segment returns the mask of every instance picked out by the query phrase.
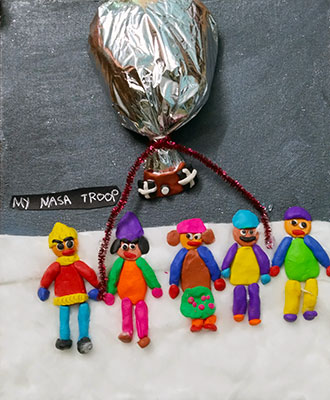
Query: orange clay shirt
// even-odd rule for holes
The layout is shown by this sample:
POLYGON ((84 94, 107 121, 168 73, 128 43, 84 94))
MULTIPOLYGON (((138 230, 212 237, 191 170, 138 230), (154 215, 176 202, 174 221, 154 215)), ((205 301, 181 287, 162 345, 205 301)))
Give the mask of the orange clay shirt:
POLYGON ((141 257, 134 261, 127 261, 119 257, 115 262, 109 273, 108 279, 107 292, 114 294, 117 292, 121 299, 128 298, 135 304, 139 301, 145 298, 146 291, 148 285, 151 289, 156 288, 160 288, 160 285, 156 277, 154 272, 147 262, 141 257))
POLYGON ((137 266, 135 261, 125 261, 122 268, 119 279, 117 287, 118 294, 121 299, 128 298, 135 304, 139 301, 144 299, 146 294, 147 286, 142 273, 141 269, 137 266))

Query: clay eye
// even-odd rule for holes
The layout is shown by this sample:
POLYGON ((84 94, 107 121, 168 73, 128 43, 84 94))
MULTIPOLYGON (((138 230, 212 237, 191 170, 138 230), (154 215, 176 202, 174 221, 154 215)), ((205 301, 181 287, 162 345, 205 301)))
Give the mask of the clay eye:
POLYGON ((246 230, 241 230, 240 232, 242 236, 246 236, 247 232, 246 230))
POLYGON ((132 251, 133 250, 136 248, 136 245, 132 243, 129 245, 129 247, 132 251))
POLYGON ((121 247, 124 251, 128 250, 129 246, 127 243, 123 243, 121 246, 121 247))
POLYGON ((58 243, 56 247, 57 247, 58 250, 62 251, 64 248, 64 244, 62 243, 58 243))
POLYGON ((299 223, 295 220, 292 220, 291 223, 291 225, 295 226, 299 223))
POLYGON ((249 234, 252 235, 254 234, 254 230, 249 230, 249 234))
POLYGON ((307 227, 307 223, 305 222, 301 222, 299 225, 300 227, 304 229, 305 228, 307 227))
POLYGON ((194 235, 194 239, 197 240, 201 239, 201 234, 199 233, 194 235))
POLYGON ((187 233, 186 236, 186 238, 190 240, 193 239, 193 234, 189 233, 187 233))
POLYGON ((66 242, 66 246, 69 250, 70 249, 74 247, 74 242, 71 240, 67 240, 66 242))

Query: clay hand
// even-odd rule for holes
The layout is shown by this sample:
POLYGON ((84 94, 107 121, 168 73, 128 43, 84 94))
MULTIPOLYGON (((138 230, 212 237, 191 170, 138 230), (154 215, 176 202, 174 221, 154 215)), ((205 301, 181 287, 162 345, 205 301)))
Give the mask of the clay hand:
POLYGON ((263 285, 264 283, 264 285, 270 282, 271 278, 269 274, 264 274, 262 275, 261 276, 261 281, 263 285))
POLYGON ((152 295, 156 298, 160 298, 163 294, 163 292, 161 288, 156 288, 152 289, 152 295))
POLYGON ((88 293, 88 297, 91 299, 96 301, 100 299, 98 299, 99 291, 99 290, 95 288, 95 289, 90 290, 88 293))
POLYGON ((279 266, 273 266, 270 268, 269 275, 273 277, 274 277, 278 275, 280 271, 280 270, 279 266))
POLYGON ((50 293, 49 290, 43 287, 40 287, 38 291, 38 296, 41 301, 46 301, 49 297, 50 293))
POLYGON ((226 281, 225 283, 224 279, 220 278, 214 281, 214 286, 217 291, 222 291, 224 290, 226 286, 226 281))
POLYGON ((221 271, 221 276, 224 278, 229 278, 230 276, 230 268, 227 268, 221 271))
POLYGON ((329 277, 330 275, 330 267, 329 265, 326 269, 326 273, 329 277))
POLYGON ((172 284, 169 289, 169 296, 173 299, 177 297, 178 295, 180 290, 178 286, 174 284, 172 284))
POLYGON ((110 306, 114 304, 115 300, 115 296, 114 295, 110 293, 106 293, 104 297, 104 302, 108 305, 110 306))

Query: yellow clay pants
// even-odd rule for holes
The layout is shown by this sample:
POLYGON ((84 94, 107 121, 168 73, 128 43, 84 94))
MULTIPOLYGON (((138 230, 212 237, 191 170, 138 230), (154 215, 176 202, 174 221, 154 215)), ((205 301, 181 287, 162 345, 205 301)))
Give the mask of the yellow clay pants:
MULTIPOLYGON (((297 314, 299 311, 299 307, 301 292, 301 286, 299 281, 292 280, 288 280, 285 287, 285 299, 284 314, 297 314)), ((302 313, 306 311, 313 311, 317 302, 318 290, 317 279, 307 279, 305 285, 305 290, 308 292, 304 292, 303 298, 303 302, 302 313)))

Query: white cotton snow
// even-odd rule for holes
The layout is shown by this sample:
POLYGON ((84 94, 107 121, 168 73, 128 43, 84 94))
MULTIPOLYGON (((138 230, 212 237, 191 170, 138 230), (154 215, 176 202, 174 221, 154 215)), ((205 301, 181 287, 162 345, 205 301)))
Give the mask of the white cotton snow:
MULTIPOLYGON (((171 247, 166 243, 166 234, 172 227, 145 228, 145 236, 149 239, 151 250, 144 257, 154 269, 164 289, 164 297, 155 300, 148 291, 146 300, 148 305, 151 344, 143 350, 138 346, 136 332, 132 343, 125 344, 116 339, 121 330, 120 299, 116 295, 116 303, 111 307, 90 300, 91 312, 90 334, 95 348, 87 355, 80 355, 76 349, 77 335, 77 309, 73 305, 71 315, 71 329, 74 346, 69 350, 61 352, 54 347, 58 334, 58 308, 52 304, 53 286, 50 299, 44 303, 38 299, 37 294, 40 279, 47 266, 54 261, 54 255, 48 248, 47 237, 0 236, 0 400, 23 400, 95 400, 102 399, 173 400, 216 399, 227 400, 328 400, 330 396, 329 374, 330 369, 330 280, 322 266, 319 280, 318 317, 313 321, 305 321, 300 313, 297 321, 291 324, 283 321, 284 289, 286 278, 284 270, 267 285, 261 285, 262 323, 252 328, 245 319, 241 324, 233 321, 231 309, 233 288, 228 281, 224 292, 213 291, 217 308, 218 332, 203 331, 198 333, 190 333, 190 321, 179 314, 180 298, 173 300, 167 295, 170 263, 181 246, 171 247)), ((80 246, 79 257, 97 270, 97 254, 102 232, 79 233, 80 246)), ((209 247, 220 265, 227 250, 232 243, 231 224, 208 224, 215 232, 216 242, 209 247)), ((311 234, 330 253, 330 223, 315 221, 311 234)), ((272 224, 277 246, 285 234, 282 221, 272 224)), ((116 256, 108 256, 108 264, 112 263, 116 256)), ((258 243, 265 249, 262 236, 258 243)), ((266 250, 271 259, 274 251, 266 250)))

